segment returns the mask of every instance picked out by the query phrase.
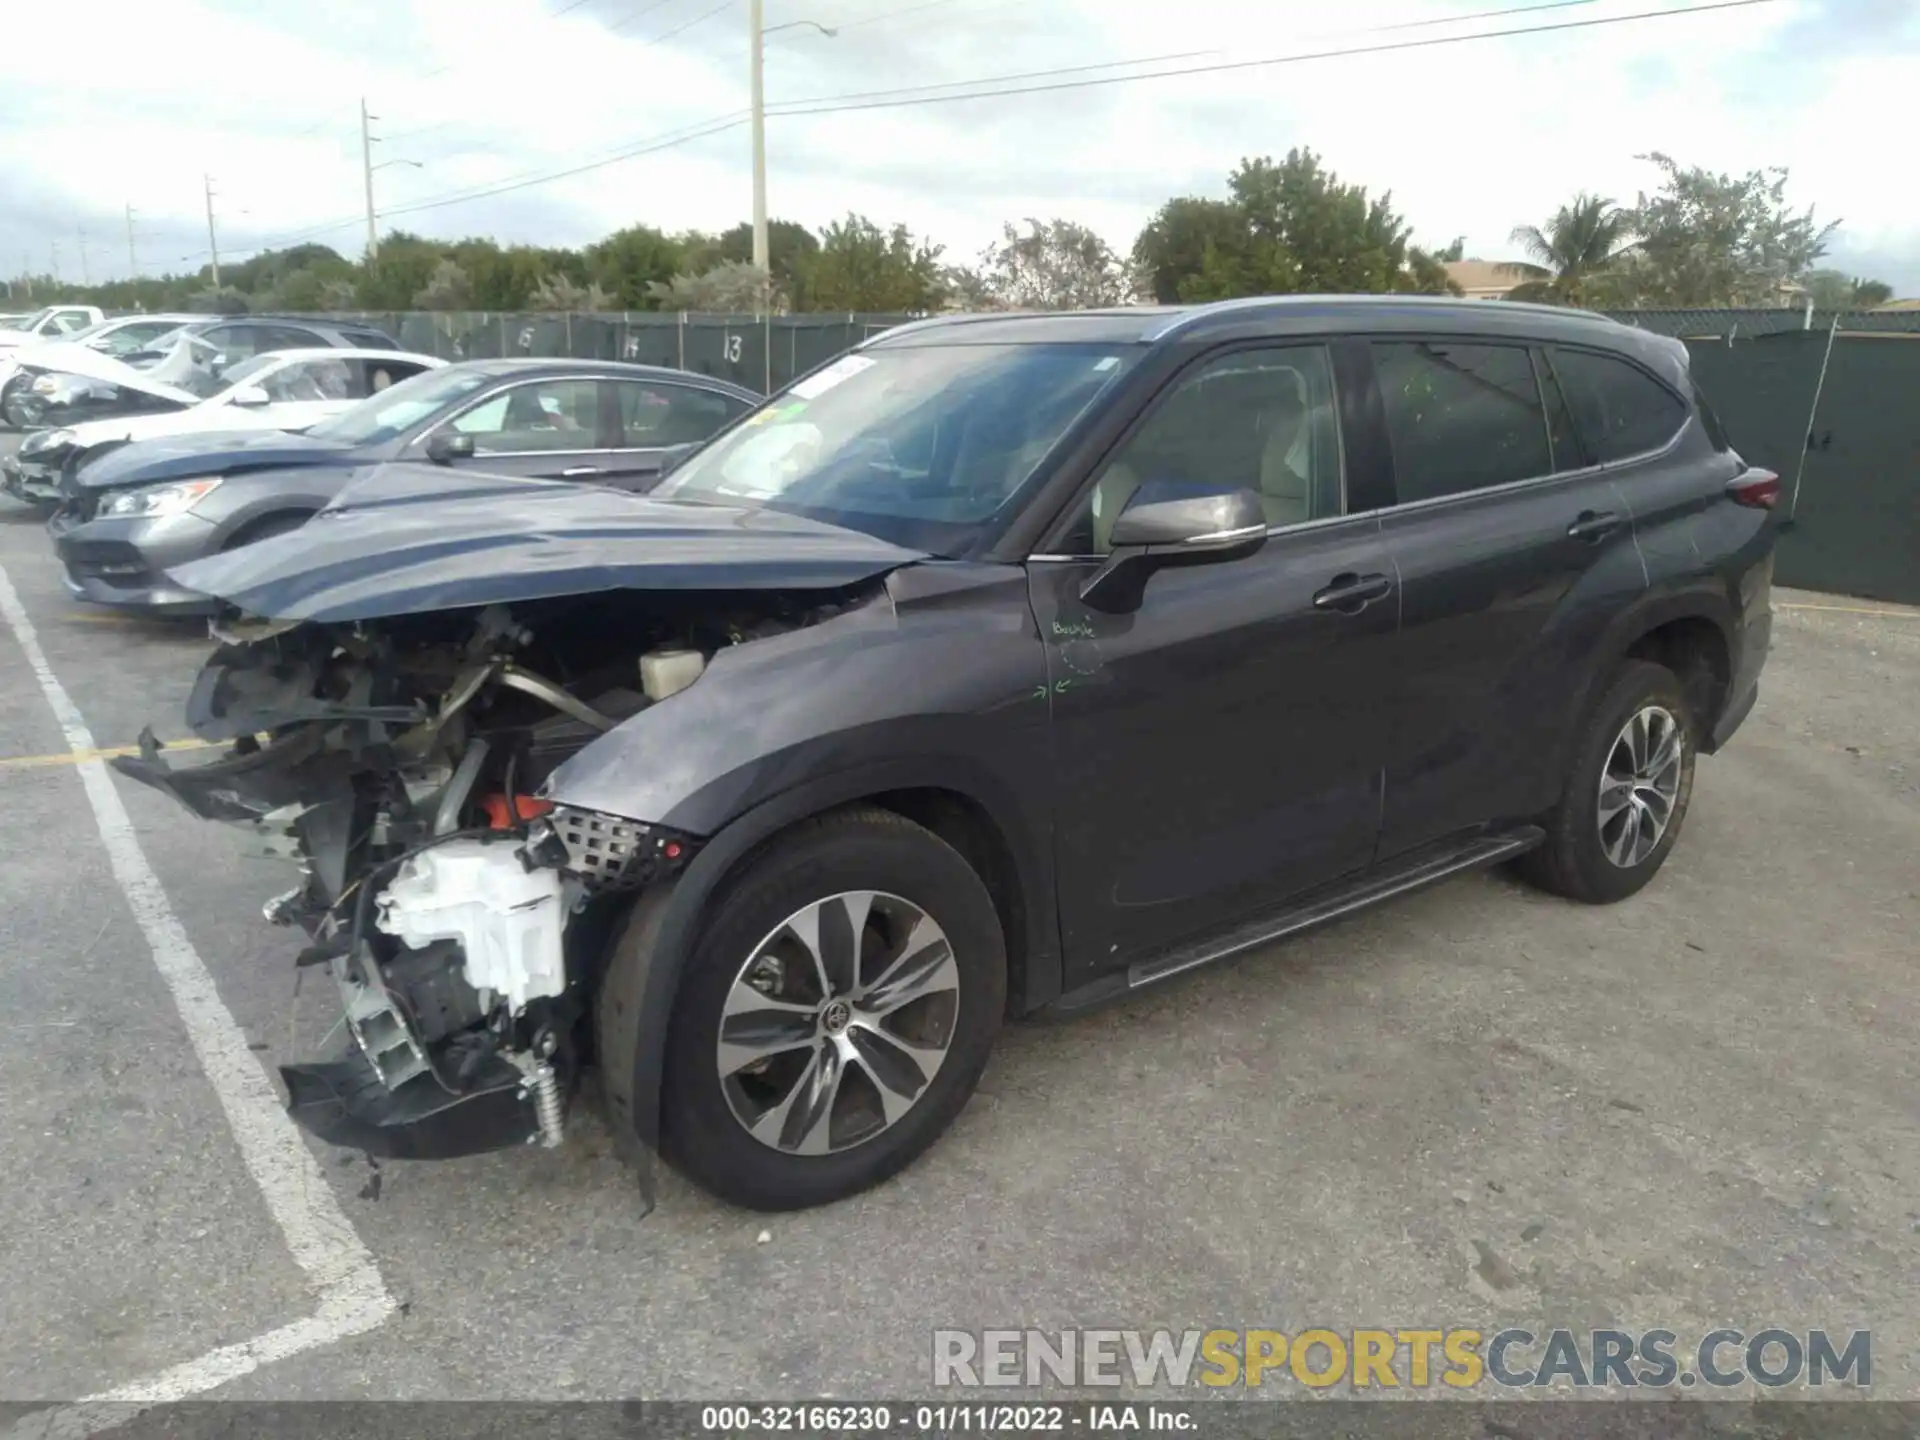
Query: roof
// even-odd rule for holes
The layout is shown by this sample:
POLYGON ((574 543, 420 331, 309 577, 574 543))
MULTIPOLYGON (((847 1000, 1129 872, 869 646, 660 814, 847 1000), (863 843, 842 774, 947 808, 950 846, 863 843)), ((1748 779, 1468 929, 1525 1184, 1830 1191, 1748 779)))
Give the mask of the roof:
POLYGON ((1484 300, 1416 295, 1297 295, 1252 297, 1191 306, 1139 306, 1103 310, 943 316, 910 323, 872 338, 866 349, 921 344, 1071 343, 1150 344, 1175 338, 1218 337, 1223 331, 1301 333, 1327 328, 1382 332, 1408 327, 1541 334, 1594 333, 1593 326, 1621 329, 1598 312, 1503 301, 1496 308, 1484 300))
POLYGON ((1445 268, 1450 278, 1464 290, 1505 290, 1514 288, 1531 278, 1520 262, 1492 262, 1476 259, 1445 262, 1445 268))
POLYGON ((582 372, 638 379, 651 379, 703 386, 759 401, 764 397, 758 393, 719 377, 671 367, 589 358, 557 357, 503 357, 455 361, 451 367, 491 375, 557 375, 582 372))

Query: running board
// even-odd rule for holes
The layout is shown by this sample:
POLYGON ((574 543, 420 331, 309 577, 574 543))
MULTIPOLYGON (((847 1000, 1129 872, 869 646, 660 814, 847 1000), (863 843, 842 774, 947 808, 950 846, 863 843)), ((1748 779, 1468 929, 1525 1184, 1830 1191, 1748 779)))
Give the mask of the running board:
POLYGON ((1535 848, 1545 837, 1541 828, 1531 826, 1478 837, 1438 853, 1428 850, 1387 870, 1371 873, 1354 883, 1280 913, 1267 916, 1227 935, 1134 964, 1126 973, 1127 990, 1137 989, 1233 956, 1468 871, 1493 865, 1535 848))

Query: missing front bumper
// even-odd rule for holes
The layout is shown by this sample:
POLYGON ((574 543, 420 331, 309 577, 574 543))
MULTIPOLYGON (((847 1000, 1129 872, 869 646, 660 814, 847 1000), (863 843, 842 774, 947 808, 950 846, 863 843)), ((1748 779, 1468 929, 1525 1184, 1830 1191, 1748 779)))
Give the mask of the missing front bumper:
POLYGON ((288 1115, 304 1129, 331 1144, 383 1158, 448 1159, 522 1146, 539 1139, 539 1120, 522 1072, 504 1058, 491 1058, 466 1092, 454 1094, 427 1073, 390 1090, 358 1047, 332 1061, 282 1066, 281 1074, 288 1091, 288 1115))

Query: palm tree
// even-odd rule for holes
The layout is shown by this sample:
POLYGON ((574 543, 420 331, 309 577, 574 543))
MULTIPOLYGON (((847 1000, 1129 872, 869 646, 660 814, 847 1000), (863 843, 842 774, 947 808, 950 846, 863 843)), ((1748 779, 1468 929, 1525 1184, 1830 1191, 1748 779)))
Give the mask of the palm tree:
POLYGON ((1611 200, 1581 192, 1570 203, 1559 208, 1545 227, 1530 225, 1515 227, 1509 238, 1525 252, 1532 263, 1515 262, 1508 268, 1529 278, 1508 296, 1513 299, 1543 299, 1571 304, 1584 303, 1595 281, 1632 248, 1627 215, 1611 200))

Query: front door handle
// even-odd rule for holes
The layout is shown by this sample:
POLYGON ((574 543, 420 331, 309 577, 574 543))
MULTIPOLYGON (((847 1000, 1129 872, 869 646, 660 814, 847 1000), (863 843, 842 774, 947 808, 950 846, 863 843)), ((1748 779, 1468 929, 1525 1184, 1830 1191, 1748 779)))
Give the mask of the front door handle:
POLYGON ((605 473, 601 467, 591 466, 577 466, 564 469, 561 473, 562 478, 579 478, 587 476, 599 475, 605 473))
POLYGON ((1623 522, 1615 513, 1586 510, 1579 514, 1566 532, 1569 537, 1596 543, 1618 529, 1623 522))
POLYGON ((1346 572, 1335 576, 1328 585, 1314 594, 1312 600, 1315 608, 1337 611, 1344 614, 1357 614, 1374 601, 1384 598, 1391 592, 1392 583, 1387 575, 1376 573, 1363 575, 1346 572))

